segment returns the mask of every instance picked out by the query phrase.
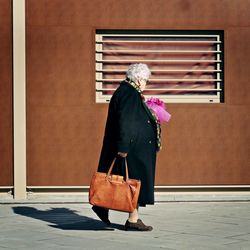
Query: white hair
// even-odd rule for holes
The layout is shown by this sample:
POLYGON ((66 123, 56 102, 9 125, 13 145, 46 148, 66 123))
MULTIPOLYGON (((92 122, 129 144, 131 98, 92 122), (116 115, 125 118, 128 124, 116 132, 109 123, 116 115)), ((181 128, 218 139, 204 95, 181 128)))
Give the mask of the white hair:
POLYGON ((132 81, 136 82, 137 80, 141 79, 148 80, 151 74, 151 73, 147 65, 139 63, 140 64, 131 64, 128 68, 126 75, 126 77, 132 81))

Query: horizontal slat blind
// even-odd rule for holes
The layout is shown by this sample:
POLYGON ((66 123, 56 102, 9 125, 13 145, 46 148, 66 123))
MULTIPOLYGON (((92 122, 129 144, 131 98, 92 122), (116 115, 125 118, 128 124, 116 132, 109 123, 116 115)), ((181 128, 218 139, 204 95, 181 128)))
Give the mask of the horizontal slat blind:
POLYGON ((222 36, 218 31, 204 32, 204 35, 200 30, 197 35, 193 32, 183 31, 178 34, 169 32, 157 34, 157 31, 145 34, 135 34, 135 31, 131 32, 123 32, 112 31, 106 32, 98 31, 96 35, 96 82, 97 102, 104 102, 109 100, 115 89, 119 86, 119 82, 125 79, 125 74, 128 67, 131 63, 146 63, 149 67, 152 73, 151 77, 144 92, 145 95, 156 96, 168 102, 221 102, 223 93, 223 81, 222 77, 223 73, 223 63, 222 59, 223 41, 222 36))

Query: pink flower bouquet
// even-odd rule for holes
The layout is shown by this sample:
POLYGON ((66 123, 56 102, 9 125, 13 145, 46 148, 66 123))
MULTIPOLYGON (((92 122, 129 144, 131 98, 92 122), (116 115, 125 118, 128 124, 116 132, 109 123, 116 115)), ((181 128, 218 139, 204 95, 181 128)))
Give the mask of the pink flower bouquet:
POLYGON ((146 102, 146 104, 150 110, 154 112, 154 113, 158 119, 160 123, 165 122, 163 121, 168 122, 170 120, 171 116, 171 114, 166 111, 166 107, 164 102, 157 98, 153 97, 150 97, 146 102))

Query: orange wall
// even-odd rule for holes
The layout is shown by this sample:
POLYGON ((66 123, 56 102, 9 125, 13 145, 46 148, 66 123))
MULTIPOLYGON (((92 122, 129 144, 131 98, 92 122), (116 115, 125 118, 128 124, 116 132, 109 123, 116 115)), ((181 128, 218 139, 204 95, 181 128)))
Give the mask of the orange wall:
POLYGON ((172 121, 162 127, 163 139, 163 149, 158 155, 156 185, 250 184, 250 144, 249 115, 250 97, 249 93, 250 25, 250 1, 226 0, 167 0, 105 0, 63 0, 27 0, 27 125, 28 185, 88 185, 92 174, 96 169, 101 148, 108 104, 95 104, 95 29, 203 29, 219 29, 225 31, 225 104, 168 104, 168 109, 172 115, 172 121))
POLYGON ((13 186, 13 173, 12 140, 12 87, 12 34, 11 36, 12 29, 11 16, 12 18, 11 9, 11 0, 0 0, 0 113, 0 177, 0 186, 13 186))

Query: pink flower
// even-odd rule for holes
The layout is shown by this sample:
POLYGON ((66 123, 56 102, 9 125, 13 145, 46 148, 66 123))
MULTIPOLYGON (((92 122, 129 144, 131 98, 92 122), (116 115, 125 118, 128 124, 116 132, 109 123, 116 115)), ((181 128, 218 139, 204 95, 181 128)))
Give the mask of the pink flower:
POLYGON ((166 106, 164 102, 159 99, 155 97, 150 97, 146 102, 146 104, 151 111, 153 111, 156 116, 160 122, 166 121, 167 123, 170 120, 171 116, 171 114, 166 111, 166 106))

